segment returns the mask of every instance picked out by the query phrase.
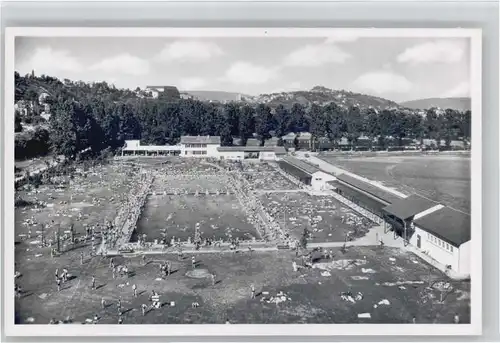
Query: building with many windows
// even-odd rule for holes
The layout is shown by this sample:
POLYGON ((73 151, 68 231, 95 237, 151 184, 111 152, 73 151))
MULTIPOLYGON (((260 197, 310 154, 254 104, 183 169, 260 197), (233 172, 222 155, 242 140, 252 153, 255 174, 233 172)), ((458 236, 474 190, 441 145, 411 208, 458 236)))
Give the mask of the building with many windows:
POLYGON ((220 160, 243 160, 252 159, 264 161, 269 160, 275 160, 280 158, 286 155, 286 151, 283 147, 267 146, 232 146, 228 147, 226 146, 217 148, 219 155, 220 160))
POLYGON ((450 269, 457 275, 461 277, 468 277, 470 273, 470 255, 471 220, 470 215, 450 208, 426 198, 415 194, 408 196, 400 196, 393 192, 347 174, 341 174, 336 176, 336 180, 327 183, 337 193, 376 216, 376 221, 384 225, 384 229, 392 231, 395 239, 402 239, 418 251, 450 269))
POLYGON ((181 157, 206 157, 219 158, 218 149, 221 145, 221 141, 220 136, 181 136, 180 147, 181 145, 181 157))

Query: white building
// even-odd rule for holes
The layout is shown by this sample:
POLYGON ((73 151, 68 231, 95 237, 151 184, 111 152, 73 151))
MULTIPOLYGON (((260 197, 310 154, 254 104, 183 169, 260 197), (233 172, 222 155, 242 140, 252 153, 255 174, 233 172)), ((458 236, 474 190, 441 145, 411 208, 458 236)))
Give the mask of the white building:
POLYGON ((181 145, 172 145, 174 146, 164 145, 159 146, 151 145, 141 145, 140 140, 126 140, 123 148, 122 149, 122 156, 133 155, 155 156, 162 155, 179 155, 181 151, 181 145))
POLYGON ((456 274, 463 277, 470 276, 470 215, 444 206, 435 202, 417 195, 412 195, 384 208, 385 218, 397 235, 406 238, 407 242, 439 263, 450 268, 456 274))
POLYGON ((470 276, 471 254, 471 247, 470 243, 471 231, 471 220, 470 215, 452 209, 447 207, 443 207, 437 210, 414 219, 415 233, 410 240, 410 243, 425 252, 434 259, 442 264, 450 266, 453 271, 458 274, 465 277, 470 276))
POLYGON ((325 172, 321 170, 317 167, 306 162, 290 156, 285 156, 282 160, 280 165, 284 170, 303 182, 311 186, 315 190, 322 190, 329 189, 327 182, 332 181, 336 179, 333 175, 325 172))
POLYGON ((275 160, 282 157, 286 155, 286 151, 283 147, 267 146, 232 146, 230 147, 221 147, 217 148, 219 159, 224 160, 237 160, 252 159, 264 161, 269 160, 275 160))
POLYGON ((181 157, 204 157, 219 158, 219 154, 217 149, 221 146, 221 141, 220 136, 182 136, 180 144, 181 148, 181 157))

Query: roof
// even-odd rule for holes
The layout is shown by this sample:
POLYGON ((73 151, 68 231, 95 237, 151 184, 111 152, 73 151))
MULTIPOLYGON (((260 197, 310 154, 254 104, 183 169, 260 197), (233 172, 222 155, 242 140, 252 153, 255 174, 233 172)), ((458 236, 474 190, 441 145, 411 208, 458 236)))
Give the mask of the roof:
POLYGON ((133 147, 129 147, 127 146, 122 149, 124 151, 181 151, 181 147, 178 145, 172 145, 174 146, 166 145, 162 146, 146 145, 138 145, 140 146, 133 147))
POLYGON ((246 146, 260 146, 260 140, 253 138, 249 138, 251 139, 247 139, 246 144, 246 146))
POLYGON ((181 144, 221 144, 221 141, 220 136, 181 136, 181 144))
POLYGON ((357 200, 358 204, 362 204, 362 207, 369 210, 374 213, 381 216, 383 211, 382 210, 387 206, 387 202, 360 191, 345 184, 340 182, 338 179, 333 181, 327 181, 327 183, 331 185, 335 188, 342 190, 342 193, 345 197, 346 195, 350 198, 353 198, 357 200))
POLYGON ((296 135, 295 133, 291 132, 289 133, 288 134, 281 137, 283 139, 293 139, 291 140, 295 139, 296 135))
POLYGON ((405 220, 412 217, 417 214, 425 211, 439 204, 424 197, 415 194, 400 200, 384 208, 384 211, 401 219, 405 220))
POLYGON ((285 156, 282 160, 302 170, 310 175, 311 175, 319 171, 320 171, 320 169, 314 166, 296 158, 289 156, 285 156))
POLYGON ((295 176, 301 180, 311 180, 312 176, 306 172, 299 168, 283 160, 278 160, 277 163, 280 167, 282 169, 286 172, 295 176))
POLYGON ((277 146, 277 144, 279 139, 276 137, 272 137, 272 138, 265 140, 264 145, 265 146, 277 146))
POLYGON ((279 147, 274 147, 275 150, 274 150, 277 155, 285 155, 286 153, 286 149, 282 146, 277 146, 279 147))
POLYGON ((470 240, 471 232, 471 220, 470 215, 447 207, 441 209, 433 212, 414 221, 414 224, 420 228, 457 247, 470 240))
POLYGON ((243 152, 269 152, 282 153, 286 153, 286 151, 283 147, 265 146, 222 146, 224 147, 219 147, 216 149, 220 152, 242 151, 243 152))
POLYGON ((341 174, 337 176, 337 179, 352 186, 356 188, 380 199, 384 201, 389 204, 391 204, 400 201, 402 198, 398 196, 393 193, 389 192, 378 187, 377 186, 361 180, 346 174, 341 174))
POLYGON ((304 132, 299 134, 301 135, 296 138, 299 140, 311 140, 312 138, 312 134, 308 132, 304 132))

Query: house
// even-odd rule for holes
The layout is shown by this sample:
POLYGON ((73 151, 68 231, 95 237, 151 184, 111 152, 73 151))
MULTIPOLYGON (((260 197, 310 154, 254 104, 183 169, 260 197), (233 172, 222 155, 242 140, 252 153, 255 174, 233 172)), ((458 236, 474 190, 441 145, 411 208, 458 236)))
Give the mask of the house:
POLYGON ((297 137, 298 143, 297 149, 306 150, 311 150, 312 148, 312 134, 308 132, 303 132, 297 137))
POLYGON ((294 133, 291 132, 286 135, 281 137, 283 142, 283 146, 286 148, 295 148, 295 138, 298 136, 294 133))
POLYGON ((310 185, 313 189, 318 190, 322 190, 327 189, 327 182, 335 180, 334 176, 328 173, 324 172, 317 167, 306 162, 290 156, 286 156, 277 162, 283 170, 307 185, 310 185))
POLYGON ((248 138, 246 142, 246 146, 260 146, 260 142, 261 143, 259 139, 252 138, 248 138))
POLYGON ((154 98, 158 98, 161 92, 162 93, 168 98, 173 99, 179 99, 181 98, 180 93, 177 88, 178 87, 172 86, 146 86, 146 91, 151 93, 152 97, 154 98))
POLYGON ((319 151, 325 151, 333 149, 334 147, 333 143, 332 143, 328 137, 320 137, 319 139, 318 137, 317 145, 316 149, 319 151))
POLYGON ((268 146, 272 147, 274 146, 278 146, 278 139, 279 141, 278 137, 274 137, 270 138, 266 140, 265 139, 264 146, 268 146))
POLYGON ((219 159, 224 160, 239 160, 252 159, 264 161, 275 160, 279 159, 286 155, 286 150, 282 147, 249 146, 232 146, 230 147, 221 147, 217 148, 219 155, 219 159))
POLYGON ((167 145, 162 145, 158 146, 152 145, 141 145, 140 140, 126 140, 121 152, 121 156, 126 156, 131 155, 135 156, 140 155, 149 156, 172 155, 179 155, 181 152, 181 145, 175 145, 171 146, 167 145))
POLYGON ((181 145, 181 157, 207 157, 218 158, 219 156, 217 148, 221 147, 221 141, 220 136, 181 136, 180 147, 181 145))
POLYGON ((181 92, 180 94, 180 98, 183 99, 194 99, 194 97, 190 94, 185 92, 181 92))
POLYGON ((42 105, 46 103, 46 101, 50 96, 51 95, 45 92, 42 92, 39 96, 38 101, 40 105, 42 105))

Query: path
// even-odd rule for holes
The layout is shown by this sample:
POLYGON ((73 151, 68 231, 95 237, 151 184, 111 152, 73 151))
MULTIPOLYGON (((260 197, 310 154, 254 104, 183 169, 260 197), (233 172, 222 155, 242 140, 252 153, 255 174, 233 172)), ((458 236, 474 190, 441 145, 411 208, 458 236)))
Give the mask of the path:
POLYGON ((335 166, 315 156, 308 154, 308 157, 304 156, 307 154, 301 154, 297 153, 296 157, 302 160, 304 160, 314 165, 316 165, 322 170, 326 172, 331 173, 335 175, 343 174, 347 175, 376 186, 386 191, 394 194, 400 197, 405 198, 408 196, 394 189, 381 185, 381 184, 365 178, 335 166))
POLYGON ((294 193, 303 192, 307 192, 307 190, 301 189, 295 189, 277 190, 264 190, 260 189, 262 190, 256 190, 253 192, 257 194, 261 194, 280 193, 294 193))

